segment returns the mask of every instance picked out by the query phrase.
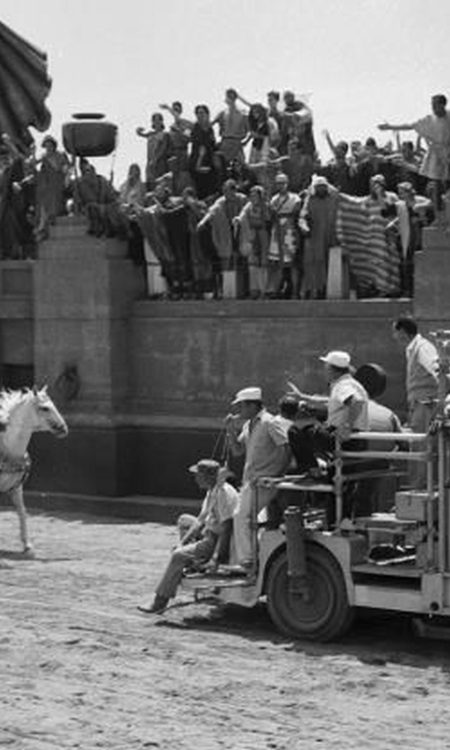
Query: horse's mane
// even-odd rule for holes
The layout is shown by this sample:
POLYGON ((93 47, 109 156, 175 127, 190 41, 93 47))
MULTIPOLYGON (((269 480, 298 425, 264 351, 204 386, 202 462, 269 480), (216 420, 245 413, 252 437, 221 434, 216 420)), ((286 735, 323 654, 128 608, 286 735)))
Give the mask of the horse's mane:
POLYGON ((29 388, 22 390, 0 389, 0 409, 9 413, 17 406, 30 398, 30 394, 33 395, 33 391, 29 388))

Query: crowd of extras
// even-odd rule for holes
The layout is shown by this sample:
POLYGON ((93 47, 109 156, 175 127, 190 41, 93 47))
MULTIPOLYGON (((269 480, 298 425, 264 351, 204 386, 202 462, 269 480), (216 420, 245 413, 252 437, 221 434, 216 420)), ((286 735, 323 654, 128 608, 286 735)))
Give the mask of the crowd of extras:
POLYGON ((128 254, 149 280, 149 268, 159 273, 159 284, 148 288, 149 295, 173 299, 222 298, 227 271, 234 272, 235 296, 242 298, 323 299, 327 295, 330 249, 340 246, 348 256, 349 285, 356 297, 387 297, 412 296, 414 291, 414 256, 422 247, 422 229, 444 215, 450 148, 450 116, 445 95, 432 96, 431 113, 412 123, 377 125, 392 139, 382 144, 373 137, 347 142, 323 130, 330 158, 321 161, 316 148, 313 114, 306 97, 297 97, 292 91, 269 91, 266 104, 249 102, 234 89, 226 90, 223 110, 212 116, 207 105, 197 104, 191 117, 185 115, 181 101, 162 105, 152 114, 148 127, 136 127, 136 135, 146 147, 145 167, 131 163, 125 182, 119 186, 100 174, 88 159, 69 157, 50 134, 43 138, 39 155, 35 144, 25 153, 4 133, 0 143, 0 250, 2 259, 36 259, 40 242, 46 241, 57 218, 68 213, 84 213, 88 232, 97 237, 118 237, 128 243, 128 254), (352 241, 358 232, 368 247, 351 251, 352 241), (410 131, 409 140, 402 140, 401 131, 410 131), (379 248, 371 257, 371 246, 379 248))

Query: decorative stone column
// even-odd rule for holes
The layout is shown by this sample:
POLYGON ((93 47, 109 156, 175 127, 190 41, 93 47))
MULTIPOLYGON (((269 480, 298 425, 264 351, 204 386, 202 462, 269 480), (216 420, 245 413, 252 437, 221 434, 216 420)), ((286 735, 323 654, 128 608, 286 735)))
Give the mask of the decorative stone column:
POLYGON ((126 244, 116 239, 96 238, 87 234, 85 221, 80 217, 63 217, 52 229, 51 238, 40 246, 39 259, 35 264, 34 323, 34 352, 35 380, 39 385, 48 384, 69 423, 70 433, 67 442, 45 440, 38 435, 34 442, 36 459, 31 484, 33 489, 105 495, 120 495, 129 490, 133 453, 129 445, 127 431, 120 428, 123 413, 127 410, 129 373, 129 320, 133 301, 144 294, 144 276, 126 256, 126 244), (61 384, 61 375, 67 367, 76 367, 79 378, 79 388, 75 398, 68 400, 55 385, 61 384))
POLYGON ((52 229, 51 238, 40 246, 39 259, 35 265, 35 293, 34 297, 35 337, 34 363, 37 383, 53 385, 67 365, 76 365, 80 379, 79 395, 75 401, 67 405, 71 410, 93 414, 111 415, 125 404, 128 394, 128 320, 132 302, 143 294, 143 277, 126 255, 126 244, 118 239, 96 238, 87 234, 85 221, 80 217, 63 217, 52 229))

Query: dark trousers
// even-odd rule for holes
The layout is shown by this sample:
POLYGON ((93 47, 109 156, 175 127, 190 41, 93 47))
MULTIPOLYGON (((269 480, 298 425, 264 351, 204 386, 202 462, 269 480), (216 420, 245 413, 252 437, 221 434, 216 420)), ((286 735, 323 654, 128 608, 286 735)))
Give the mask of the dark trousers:
MULTIPOLYGON (((317 457, 322 458, 328 462, 329 466, 325 481, 333 482, 334 468, 332 462, 335 446, 335 436, 326 425, 313 423, 300 427, 294 424, 288 429, 288 436, 290 447, 297 465, 297 470, 301 473, 317 466, 317 457)), ((334 524, 335 514, 334 494, 314 493, 313 489, 305 493, 307 497, 301 497, 301 493, 287 491, 283 493, 278 493, 276 498, 271 503, 268 510, 268 518, 270 526, 276 526, 281 522, 285 508, 290 504, 305 504, 315 508, 325 508, 327 517, 327 524, 330 528, 334 524)), ((357 504, 359 482, 346 483, 343 500, 344 516, 352 516, 357 504)), ((341 447, 345 450, 364 451, 366 444, 354 438, 343 443, 341 447)), ((344 465, 343 473, 347 475, 366 469, 366 464, 359 461, 344 465)))
MULTIPOLYGON (((288 439, 291 450, 297 465, 297 469, 301 472, 317 467, 317 458, 322 458, 330 463, 333 458, 335 446, 335 437, 333 429, 323 424, 318 424, 314 423, 300 427, 294 424, 288 429, 288 439)), ((365 442, 353 438, 342 443, 343 450, 362 451, 365 449, 365 442)), ((350 467, 344 467, 344 473, 351 473, 350 467)))
POLYGON ((300 427, 295 424, 290 427, 288 431, 288 436, 289 444, 299 472, 307 471, 312 468, 317 467, 317 457, 321 457, 327 460, 331 458, 335 442, 332 432, 325 425, 313 423, 300 427))

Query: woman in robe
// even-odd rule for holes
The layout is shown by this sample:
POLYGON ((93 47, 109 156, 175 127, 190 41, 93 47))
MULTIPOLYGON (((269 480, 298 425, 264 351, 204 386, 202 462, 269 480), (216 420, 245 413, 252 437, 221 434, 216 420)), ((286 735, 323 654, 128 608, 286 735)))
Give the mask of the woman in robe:
POLYGON ((247 258, 249 273, 249 286, 250 296, 255 299, 265 295, 267 290, 267 274, 268 254, 270 235, 269 229, 270 223, 269 209, 263 188, 258 185, 251 188, 248 201, 237 218, 235 223, 239 228, 239 247, 242 258, 247 258))
POLYGON ((66 183, 69 167, 69 163, 66 153, 57 150, 57 142, 52 136, 46 136, 43 141, 44 155, 36 163, 40 166, 37 176, 37 193, 38 223, 36 232, 38 240, 48 237, 49 225, 54 224, 56 218, 64 214, 65 210, 65 195, 66 183))
POLYGON ((272 118, 268 116, 268 112, 262 104, 257 103, 251 105, 248 117, 249 131, 249 140, 251 140, 251 149, 249 159, 249 164, 254 164, 269 160, 270 150, 275 147, 279 139, 278 127, 276 121, 272 118))
POLYGON ((146 139, 147 143, 146 180, 148 190, 153 190, 157 179, 168 172, 168 160, 171 155, 171 145, 170 136, 165 130, 164 117, 159 113, 154 113, 151 118, 151 128, 149 131, 139 126, 136 130, 137 135, 146 139))
POLYGON ((376 297, 397 297, 400 291, 400 255, 397 243, 397 234, 392 225, 392 218, 398 198, 397 194, 386 191, 384 176, 376 175, 370 179, 370 195, 365 197, 359 197, 340 194, 337 219, 337 231, 339 243, 348 255, 351 281, 359 298, 376 297))
POLYGON ((398 201, 398 194, 386 190, 386 183, 383 175, 377 174, 370 179, 370 193, 366 201, 369 212, 370 232, 374 248, 378 246, 378 256, 376 262, 376 296, 383 297, 395 297, 399 295, 400 289, 400 257, 397 242, 397 232, 392 230, 392 209, 398 201))
POLYGON ((399 201, 395 204, 396 220, 394 220, 397 225, 398 233, 397 243, 399 248, 401 259, 401 296, 413 298, 414 289, 414 269, 415 253, 422 251, 422 229, 433 221, 434 215, 431 200, 423 196, 417 195, 411 182, 405 181, 398 184, 397 188, 399 197, 399 201))
POLYGON ((276 185, 277 191, 270 202, 271 223, 272 227, 268 258, 268 292, 271 296, 289 298, 293 295, 294 288, 294 274, 299 246, 298 220, 301 203, 299 196, 288 190, 288 179, 286 175, 281 173, 276 176, 276 185))
POLYGON ((127 180, 121 186, 119 192, 120 210, 126 219, 128 224, 128 252, 129 256, 137 266, 145 267, 145 261, 144 244, 141 230, 136 215, 137 209, 145 204, 146 189, 141 177, 141 171, 139 165, 135 163, 130 165, 128 172, 127 180))

